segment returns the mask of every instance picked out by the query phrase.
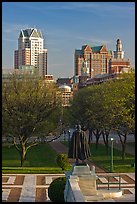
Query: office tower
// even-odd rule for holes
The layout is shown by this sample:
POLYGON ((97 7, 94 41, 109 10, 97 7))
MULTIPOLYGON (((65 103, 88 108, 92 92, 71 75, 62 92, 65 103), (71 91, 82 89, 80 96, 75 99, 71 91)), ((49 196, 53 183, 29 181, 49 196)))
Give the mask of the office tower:
POLYGON ((14 67, 15 69, 19 69, 24 65, 32 67, 32 66, 38 69, 39 75, 43 77, 44 76, 47 74, 47 49, 44 49, 44 40, 41 32, 39 31, 35 28, 28 28, 30 29, 21 30, 20 33, 18 40, 18 50, 15 50, 14 55, 14 67))

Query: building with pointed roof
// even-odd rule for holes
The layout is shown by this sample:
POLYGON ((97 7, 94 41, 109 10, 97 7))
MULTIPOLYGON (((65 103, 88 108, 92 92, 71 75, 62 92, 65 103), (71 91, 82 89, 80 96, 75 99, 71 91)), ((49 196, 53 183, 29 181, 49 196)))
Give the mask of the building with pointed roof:
POLYGON ((14 55, 14 68, 17 69, 21 69, 19 68, 23 65, 29 66, 28 65, 34 66, 37 69, 40 76, 44 76, 47 75, 47 49, 44 49, 44 39, 41 32, 35 28, 28 28, 30 29, 21 30, 20 33, 18 40, 18 50, 15 50, 14 55))
POLYGON ((75 49, 74 58, 75 58, 74 65, 74 74, 75 76, 79 76, 83 79, 87 80, 87 78, 92 78, 96 76, 97 75, 109 74, 116 73, 129 72, 130 70, 130 63, 129 59, 125 59, 124 56, 124 52, 122 49, 122 42, 119 38, 117 41, 116 47, 116 51, 112 52, 112 51, 107 49, 106 46, 107 45, 96 46, 84 45, 83 44, 82 49, 75 49))
POLYGON ((114 53, 112 58, 110 60, 109 67, 110 73, 114 73, 119 74, 125 72, 127 73, 130 72, 131 68, 130 67, 130 63, 129 59, 124 58, 124 52, 122 48, 122 41, 119 39, 117 39, 116 47, 116 51, 112 52, 114 53))
POLYGON ((105 45, 97 46, 83 45, 81 50, 79 50, 75 49, 75 66, 74 75, 76 75, 88 77, 90 78, 96 76, 94 75, 108 73, 109 71, 109 61, 112 56, 112 52, 107 50, 106 46, 105 45))

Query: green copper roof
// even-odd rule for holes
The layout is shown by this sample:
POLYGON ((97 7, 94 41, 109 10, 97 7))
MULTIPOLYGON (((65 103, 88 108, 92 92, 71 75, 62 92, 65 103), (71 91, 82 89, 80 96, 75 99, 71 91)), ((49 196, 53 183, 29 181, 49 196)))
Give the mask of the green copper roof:
POLYGON ((91 51, 95 52, 99 52, 101 50, 102 46, 94 46, 90 48, 93 50, 91 51))
POLYGON ((87 46, 88 45, 83 45, 82 48, 83 51, 87 46))
POLYGON ((83 51, 81 50, 75 50, 75 54, 78 55, 83 55, 83 51))
MULTIPOLYGON (((103 45, 99 46, 90 46, 90 48, 91 48, 93 53, 99 53, 103 46, 103 45)), ((88 45, 83 45, 81 50, 76 49, 75 52, 76 55, 82 55, 84 50, 88 45)), ((110 53, 108 54, 112 54, 112 51, 111 50, 107 51, 110 53)))

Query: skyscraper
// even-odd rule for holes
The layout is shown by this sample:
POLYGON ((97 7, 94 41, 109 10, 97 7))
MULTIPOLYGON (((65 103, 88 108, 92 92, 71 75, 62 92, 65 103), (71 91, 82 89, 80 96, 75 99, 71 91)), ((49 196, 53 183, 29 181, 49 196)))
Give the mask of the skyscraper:
POLYGON ((39 31, 35 28, 28 28, 30 29, 21 30, 20 33, 18 40, 18 50, 15 50, 14 55, 14 68, 16 69, 20 69, 23 65, 27 65, 34 66, 38 71, 40 76, 44 76, 47 75, 47 49, 44 49, 44 40, 41 32, 39 31))

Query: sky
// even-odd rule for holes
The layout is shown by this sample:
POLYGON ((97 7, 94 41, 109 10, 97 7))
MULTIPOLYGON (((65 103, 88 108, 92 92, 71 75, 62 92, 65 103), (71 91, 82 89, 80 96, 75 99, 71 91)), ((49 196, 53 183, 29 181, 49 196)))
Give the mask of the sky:
POLYGON ((14 52, 18 47, 18 39, 21 29, 36 28, 42 32, 44 39, 44 48, 48 48, 48 74, 51 74, 56 79, 60 77, 72 77, 74 74, 74 55, 75 49, 81 49, 82 45, 88 44, 93 46, 106 44, 108 50, 116 51, 116 42, 118 38, 122 40, 123 46, 123 50, 125 53, 125 58, 129 58, 132 67, 135 67, 135 2, 2 2, 2 69, 14 69, 14 52))

